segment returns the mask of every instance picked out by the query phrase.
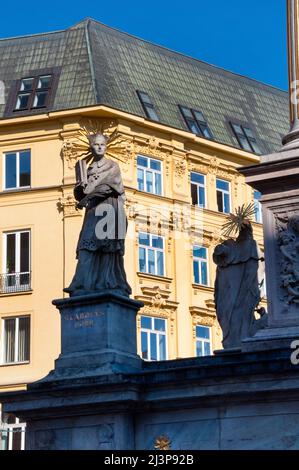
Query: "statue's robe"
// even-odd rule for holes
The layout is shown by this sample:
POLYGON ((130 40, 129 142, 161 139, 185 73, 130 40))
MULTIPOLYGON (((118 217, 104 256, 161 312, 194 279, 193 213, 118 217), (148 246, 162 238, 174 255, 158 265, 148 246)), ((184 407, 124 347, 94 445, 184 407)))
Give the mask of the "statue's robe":
POLYGON ((77 247, 77 255, 78 261, 75 275, 69 287, 64 290, 72 296, 105 291, 113 291, 122 295, 130 296, 131 288, 127 282, 124 267, 124 251, 126 224, 127 223, 124 208, 124 190, 119 165, 103 156, 100 161, 96 161, 89 166, 87 172, 87 185, 80 184, 75 187, 74 194, 80 208, 85 207, 86 211, 77 247), (100 231, 96 229, 100 226, 100 231))
POLYGON ((217 270, 215 286, 215 300, 217 317, 223 333, 223 346, 225 349, 230 348, 240 347, 242 339, 249 338, 254 330, 254 325, 255 321, 254 312, 260 301, 261 294, 260 290, 260 286, 263 276, 263 263, 261 263, 262 257, 260 250, 256 242, 251 236, 235 240, 228 240, 216 247, 213 256, 214 261, 217 265, 217 270))

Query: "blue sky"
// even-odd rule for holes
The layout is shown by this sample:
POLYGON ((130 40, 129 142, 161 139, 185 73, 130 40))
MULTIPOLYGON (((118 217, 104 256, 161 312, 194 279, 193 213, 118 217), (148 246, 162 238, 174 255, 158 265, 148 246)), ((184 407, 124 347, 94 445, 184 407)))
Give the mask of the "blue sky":
POLYGON ((1 4, 0 34, 2 38, 62 29, 66 28, 88 16, 108 25, 172 49, 283 89, 287 89, 286 28, 286 0, 191 0, 184 2, 180 0, 110 0, 104 2, 91 0, 86 2, 74 0, 53 0, 46 2, 32 0, 28 3, 18 0, 13 0, 1 4))

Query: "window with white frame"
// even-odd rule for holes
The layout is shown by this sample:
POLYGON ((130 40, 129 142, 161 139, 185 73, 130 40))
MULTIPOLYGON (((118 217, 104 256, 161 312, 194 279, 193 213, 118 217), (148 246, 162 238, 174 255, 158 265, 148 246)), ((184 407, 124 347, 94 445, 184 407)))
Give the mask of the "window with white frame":
POLYGON ((230 213, 230 183, 227 181, 219 179, 217 179, 216 182, 216 189, 217 201, 218 211, 224 213, 230 213))
POLYGON ((0 284, 0 291, 8 293, 13 292, 30 290, 30 246, 30 230, 20 231, 5 233, 3 235, 3 274, 1 278, 2 282, 0 284))
POLYGON ((20 423, 20 420, 12 414, 3 413, 2 419, 0 414, 0 450, 25 450, 25 441, 26 423, 20 423))
POLYGON ((194 246, 193 249, 193 264, 194 282, 195 284, 207 286, 209 285, 208 274, 208 259, 207 248, 199 246, 194 246))
POLYGON ((156 235, 141 232, 139 235, 139 268, 140 272, 162 276, 164 276, 165 269, 164 266, 164 238, 156 235))
POLYGON ((139 155, 137 158, 137 176, 138 190, 143 191, 158 195, 162 195, 162 162, 159 160, 139 155))
POLYGON ((36 108, 42 108, 47 107, 52 86, 53 82, 53 75, 40 75, 37 76, 22 78, 19 84, 19 88, 16 102, 15 107, 15 111, 21 111, 28 110, 36 108))
POLYGON ((254 191, 254 199, 255 217, 255 221, 258 223, 262 223, 262 207, 260 202, 261 194, 259 191, 254 191))
POLYGON ((167 351, 166 328, 166 320, 160 318, 144 316, 141 316, 141 345, 142 359, 150 361, 159 361, 167 359, 167 351))
POLYGON ((205 186, 205 176, 199 173, 193 172, 191 172, 191 190, 192 204, 203 208, 206 207, 205 186))
POLYGON ((28 362, 30 359, 30 316, 20 316, 18 317, 10 317, 2 319, 2 336, 3 350, 2 355, 3 359, 2 364, 19 363, 28 362))
POLYGON ((23 150, 25 151, 9 152, 4 154, 4 184, 3 186, 5 190, 23 188, 29 188, 31 184, 31 155, 30 150, 23 150))
POLYGON ((199 357, 205 356, 209 356, 212 354, 211 341, 211 328, 206 326, 198 325, 196 327, 196 356, 199 357))

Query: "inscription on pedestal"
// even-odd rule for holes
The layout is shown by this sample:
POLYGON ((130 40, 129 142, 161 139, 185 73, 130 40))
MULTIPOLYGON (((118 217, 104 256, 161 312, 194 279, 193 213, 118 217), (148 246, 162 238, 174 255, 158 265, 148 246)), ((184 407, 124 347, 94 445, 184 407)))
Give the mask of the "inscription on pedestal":
POLYGON ((105 314, 102 312, 80 312, 82 313, 70 314, 65 314, 64 316, 64 320, 68 321, 73 323, 74 328, 92 328, 94 325, 94 318, 103 316, 105 314))

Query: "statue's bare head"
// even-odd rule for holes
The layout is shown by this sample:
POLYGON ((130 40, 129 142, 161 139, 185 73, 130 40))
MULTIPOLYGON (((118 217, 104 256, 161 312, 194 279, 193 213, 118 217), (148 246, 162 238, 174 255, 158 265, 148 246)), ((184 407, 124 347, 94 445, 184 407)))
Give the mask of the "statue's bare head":
POLYGON ((102 134, 101 133, 98 133, 94 134, 90 134, 88 137, 90 145, 91 152, 95 159, 99 159, 103 157, 106 151, 108 138, 102 134))

